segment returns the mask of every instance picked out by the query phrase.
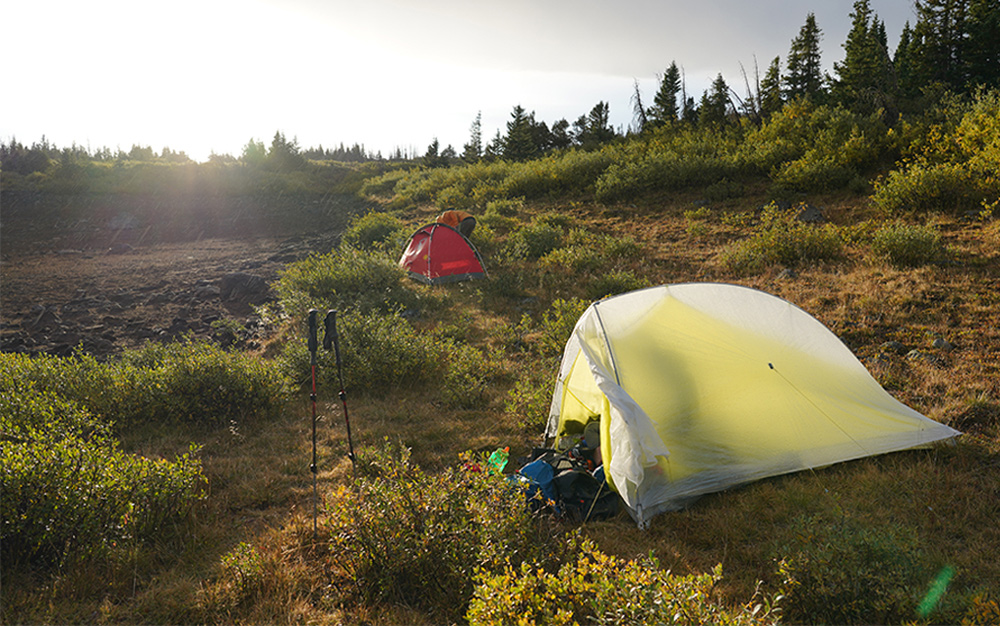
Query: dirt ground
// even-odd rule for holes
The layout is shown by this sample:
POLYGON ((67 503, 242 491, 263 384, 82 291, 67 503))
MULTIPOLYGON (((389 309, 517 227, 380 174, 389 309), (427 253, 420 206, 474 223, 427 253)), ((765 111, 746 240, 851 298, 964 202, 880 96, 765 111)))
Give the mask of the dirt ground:
POLYGON ((165 210, 163 215, 119 204, 111 218, 68 220, 24 203, 0 202, 0 352, 69 354, 78 347, 101 358, 150 340, 170 340, 188 335, 229 345, 253 345, 266 330, 254 308, 275 298, 270 286, 285 265, 315 252, 328 252, 336 243, 350 215, 328 199, 320 212, 314 206, 305 211, 287 202, 277 207, 260 206, 255 209, 269 218, 265 220, 217 220, 208 225, 192 220, 180 230, 165 210))

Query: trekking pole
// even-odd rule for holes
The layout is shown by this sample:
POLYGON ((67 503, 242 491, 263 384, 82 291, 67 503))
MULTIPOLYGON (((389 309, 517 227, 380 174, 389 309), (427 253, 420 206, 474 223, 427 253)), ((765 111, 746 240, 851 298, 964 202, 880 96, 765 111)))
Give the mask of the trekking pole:
POLYGON ((316 410, 317 406, 316 379, 317 353, 318 344, 317 335, 317 309, 311 309, 308 314, 308 346, 311 356, 311 374, 312 386, 310 395, 312 407, 312 459, 310 470, 313 476, 313 537, 315 542, 317 535, 318 495, 317 476, 318 472, 317 463, 317 434, 316 429, 317 415, 316 410))
POLYGON ((356 475, 356 458, 353 448, 347 402, 342 373, 342 364, 337 330, 336 327, 336 310, 329 310, 324 321, 325 325, 324 348, 328 351, 332 346, 335 352, 335 356, 340 387, 339 396, 342 403, 345 420, 349 451, 348 455, 352 463, 352 468, 356 475))

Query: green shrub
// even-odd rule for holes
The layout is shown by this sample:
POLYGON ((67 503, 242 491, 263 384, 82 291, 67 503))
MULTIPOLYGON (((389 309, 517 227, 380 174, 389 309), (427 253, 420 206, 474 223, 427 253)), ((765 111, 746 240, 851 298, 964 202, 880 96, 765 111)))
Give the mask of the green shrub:
POLYGON ((797 219, 795 211, 783 211, 773 203, 763 210, 760 223, 749 238, 731 245, 723 250, 719 258, 723 266, 732 271, 742 274, 758 273, 770 266, 778 264, 794 267, 817 262, 839 260, 843 255, 843 242, 836 228, 829 224, 819 226, 802 222, 797 219))
POLYGON ((446 347, 447 366, 442 381, 441 396, 447 406, 460 409, 473 409, 485 407, 489 404, 491 397, 490 393, 502 372, 493 360, 478 349, 467 344, 448 342, 443 342, 446 347))
POLYGON ((395 255, 402 249, 408 236, 400 220, 390 214, 372 211, 360 217, 353 219, 341 237, 341 245, 365 251, 383 251, 395 255))
POLYGON ((508 237, 506 245, 507 252, 512 258, 527 260, 537 260, 563 245, 564 231, 560 228, 544 223, 532 223, 517 230, 508 237))
POLYGON ((327 514, 322 520, 320 545, 329 546, 331 560, 344 572, 344 584, 336 583, 366 603, 398 603, 424 610, 444 624, 460 621, 473 594, 476 571, 500 571, 508 562, 516 566, 523 562, 546 563, 560 548, 543 520, 529 514, 523 495, 505 477, 481 471, 487 466, 485 455, 466 455, 464 465, 431 474, 410 463, 409 450, 386 443, 381 449, 367 450, 359 457, 365 461, 353 486, 338 489, 328 497, 327 514))
POLYGON ((535 625, 606 624, 778 624, 776 601, 766 599, 733 609, 723 606, 714 598, 713 589, 722 578, 721 564, 707 574, 679 576, 663 570, 652 555, 634 562, 605 554, 589 541, 584 541, 575 559, 564 563, 555 574, 523 562, 519 567, 513 564, 498 573, 481 570, 477 577, 478 583, 466 617, 472 626, 504 624, 535 625))
POLYGON ((601 203, 623 203, 650 193, 676 191, 692 187, 713 185, 740 174, 734 156, 739 135, 734 132, 677 131, 668 127, 646 139, 638 139, 627 143, 620 147, 606 148, 611 158, 611 163, 595 182, 595 197, 601 203))
POLYGON ((631 270, 615 270, 599 275, 588 283, 585 290, 588 298, 595 300, 636 290, 651 286, 651 282, 646 277, 636 276, 631 270))
POLYGON ((870 171, 887 161, 891 161, 898 153, 898 137, 887 128, 879 115, 860 115, 841 108, 815 104, 807 100, 796 100, 785 105, 780 112, 773 115, 759 128, 748 133, 738 150, 738 158, 744 169, 751 173, 768 174, 782 189, 817 190, 841 187, 852 180, 857 174, 870 171))
POLYGON ((553 359, 550 367, 539 367, 526 370, 515 382, 514 386, 509 390, 504 405, 504 412, 514 417, 514 422, 520 429, 533 435, 543 431, 546 425, 552 400, 552 385, 555 372, 559 362, 553 359))
POLYGON ((51 392, 78 403, 102 421, 123 428, 150 423, 186 423, 217 426, 275 415, 281 408, 287 390, 285 381, 277 370, 266 362, 250 356, 225 351, 210 343, 183 342, 163 345, 151 343, 139 349, 124 352, 117 360, 99 362, 92 356, 80 353, 65 358, 43 355, 32 358, 5 357, 5 367, 37 385, 40 390, 51 392))
POLYGON ((516 197, 514 198, 501 198, 489 201, 486 205, 485 215, 489 215, 494 214, 505 217, 516 217, 524 208, 524 197, 516 197))
POLYGON ((792 523, 793 540, 781 549, 782 558, 778 569, 786 587, 785 618, 792 623, 839 624, 874 623, 878 624, 901 623, 914 617, 914 611, 923 593, 927 578, 921 550, 914 532, 898 525, 871 526, 845 517, 829 523, 813 517, 801 517, 792 523))
POLYGON ((898 267, 914 267, 935 262, 942 258, 945 252, 939 233, 931 227, 899 223, 883 225, 873 233, 871 243, 872 254, 898 267))
POLYGON ((543 314, 539 327, 539 336, 536 344, 538 352, 544 356, 561 356, 566 344, 578 320, 590 305, 590 301, 579 299, 556 299, 543 314))
POLYGON ((877 207, 892 215, 922 213, 935 210, 949 211, 955 213, 976 208, 982 197, 977 187, 974 174, 965 163, 946 163, 942 164, 915 164, 903 169, 891 171, 885 179, 877 180, 872 198, 877 207))
POLYGON ((939 210, 953 212, 977 211, 1000 198, 1000 123, 1000 90, 978 91, 970 101, 954 98, 945 99, 940 108, 929 113, 930 123, 910 125, 903 130, 912 137, 902 162, 883 179, 876 182, 873 198, 876 205, 890 214, 939 210))
POLYGON ((190 516, 197 501, 204 497, 205 481, 193 450, 172 462, 125 454, 107 430, 78 403, 50 391, 39 391, 33 382, 20 377, 15 369, 7 367, 9 355, 3 355, 4 366, 0 372, 0 428, 5 438, 0 455, 0 548, 5 569, 15 570, 26 565, 51 567, 78 558, 124 555, 138 544, 167 544, 174 539, 178 525, 190 516))
MULTIPOLYGON (((418 332, 398 311, 385 314, 348 311, 337 316, 337 326, 345 388, 362 393, 383 394, 394 389, 410 388, 438 379, 445 371, 445 349, 432 334, 418 332)), ((298 336, 284 345, 280 360, 282 369, 288 377, 301 385, 311 380, 311 359, 306 340, 307 332, 303 321, 298 336)), ((327 389, 339 389, 335 352, 317 349, 318 384, 327 389)), ((322 341, 322 330, 318 330, 318 339, 322 341)))
POLYGON ((321 255, 313 255, 304 260, 289 265, 280 275, 275 287, 282 309, 294 319, 305 319, 308 311, 313 308, 320 310, 390 311, 399 308, 418 308, 421 300, 406 280, 406 272, 393 260, 381 254, 349 249, 344 249, 321 255))
POLYGON ((606 270, 620 263, 641 258, 642 247, 632 237, 618 237, 602 233, 598 234, 580 229, 571 229, 567 235, 565 245, 550 252, 540 259, 541 267, 561 266, 578 273, 580 272, 606 270))
POLYGON ((819 150, 811 150, 803 157, 784 164, 773 173, 772 178, 774 191, 780 194, 792 192, 821 192, 844 188, 859 175, 856 170, 839 162, 837 157, 822 154, 819 150))

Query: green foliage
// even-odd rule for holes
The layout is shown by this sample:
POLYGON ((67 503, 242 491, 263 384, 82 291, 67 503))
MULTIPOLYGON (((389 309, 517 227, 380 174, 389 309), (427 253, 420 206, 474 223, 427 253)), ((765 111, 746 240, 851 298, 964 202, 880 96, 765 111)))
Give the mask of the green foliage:
MULTIPOLYGON (((348 311, 338 315, 337 324, 345 386, 353 392, 384 394, 393 389, 411 388, 437 379, 446 371, 446 347, 436 340, 432 334, 419 332, 398 312, 385 313, 348 311)), ((285 344, 280 359, 282 369, 288 377, 299 383, 309 382, 311 374, 311 358, 306 341, 307 333, 303 323, 298 336, 285 344)), ((320 349, 317 353, 319 384, 328 389, 338 389, 337 369, 334 352, 320 349)), ((319 333, 322 342, 322 328, 319 333)))
POLYGON ((879 228, 872 234, 871 249, 873 254, 897 267, 914 267, 936 262, 944 256, 945 250, 938 232, 930 227, 899 223, 892 223, 879 228))
POLYGON ((2 561, 12 571, 28 565, 50 567, 78 558, 124 556, 137 544, 170 542, 175 536, 177 525, 189 517, 196 502, 205 495, 200 463, 193 457, 194 449, 172 461, 148 459, 124 453, 105 427, 80 404, 53 391, 40 390, 34 382, 22 376, 24 356, 4 354, 0 363, 0 430, 5 438, 0 457, 0 500, 2 561))
POLYGON ((81 353, 66 358, 44 355, 28 358, 15 355, 2 355, 5 370, 37 385, 39 390, 57 394, 79 404, 102 422, 123 428, 150 423, 183 423, 216 426, 274 415, 281 408, 286 392, 285 381, 276 370, 261 360, 237 353, 227 352, 209 343, 184 342, 166 345, 150 343, 138 350, 126 351, 116 360, 101 363, 91 356, 81 353))
POLYGON ((285 267, 274 287, 283 311, 294 319, 305 319, 308 310, 314 308, 321 310, 389 311, 399 308, 417 308, 421 299, 406 280, 406 272, 392 259, 383 254, 345 248, 321 255, 317 254, 285 267))
POLYGON ((749 133, 739 148, 739 159, 748 171, 768 174, 779 192, 827 191, 845 187, 857 177, 874 169, 898 154, 898 136, 889 130, 877 114, 862 116, 841 108, 815 104, 808 100, 796 100, 785 105, 781 111, 774 114, 759 128, 749 133))
POLYGON ((447 406, 460 409, 472 409, 483 408, 489 404, 492 390, 503 371, 495 361, 478 349, 470 345, 462 343, 445 343, 445 350, 447 365, 442 381, 441 397, 447 406))
POLYGON ((497 571, 509 563, 546 563, 559 548, 544 523, 530 514, 517 487, 503 477, 481 471, 487 466, 485 455, 465 455, 463 466, 432 474, 411 463, 407 449, 386 443, 382 448, 367 450, 359 457, 366 461, 352 487, 341 487, 329 496, 327 515, 323 519, 321 545, 329 546, 331 560, 344 570, 346 587, 365 603, 383 602, 411 606, 428 612, 441 622, 454 622, 461 619, 473 594, 476 571, 497 571))
POLYGON ((713 588, 723 578, 721 565, 715 567, 711 573, 679 576, 663 570, 652 554, 635 562, 604 554, 589 540, 583 542, 575 559, 566 562, 554 573, 528 563, 508 564, 501 573, 479 570, 477 586, 466 617, 472 626, 507 624, 532 625, 611 624, 777 624, 778 620, 776 601, 766 599, 733 609, 720 605, 713 596, 713 588))
POLYGON ((506 252, 511 258, 525 260, 537 260, 563 245, 565 234, 562 228, 543 222, 533 222, 517 230, 508 236, 506 243, 506 252))
POLYGON ((795 211, 783 211, 773 203, 762 211, 760 223, 748 239, 732 244, 721 253, 719 259, 722 264, 732 271, 744 274, 758 273, 770 266, 778 264, 795 267, 807 264, 841 259, 843 252, 843 244, 841 236, 835 227, 829 224, 818 226, 798 221, 795 211))
POLYGON ((579 299, 556 299, 543 315, 539 327, 540 334, 536 343, 538 352, 545 356, 561 356, 565 346, 578 320, 590 305, 590 301, 579 299))
POLYGON ((670 133, 664 128, 646 140, 636 140, 617 149, 611 164, 596 182, 595 197, 601 203, 623 203, 651 193, 675 191, 693 187, 709 185, 738 174, 737 163, 732 157, 739 137, 733 131, 687 130, 670 133))
POLYGON ((650 280, 642 276, 638 276, 630 270, 618 269, 595 277, 586 286, 586 294, 590 299, 595 300, 636 290, 651 286, 650 280))
POLYGON ((561 266, 576 272, 588 272, 605 271, 624 262, 638 260, 643 252, 641 246, 632 237, 617 237, 601 233, 594 233, 580 229, 573 229, 568 232, 565 246, 555 249, 540 259, 540 266, 545 267, 561 266))
POLYGON ((890 214, 917 213, 938 210, 953 212, 975 211, 1000 199, 1000 114, 1000 90, 978 92, 971 102, 948 99, 936 113, 937 121, 925 126, 915 126, 908 129, 913 136, 900 168, 893 170, 883 179, 877 181, 873 198, 876 205, 890 214))
POLYGON ((221 563, 225 574, 233 581, 238 596, 243 596, 251 595, 262 587, 262 579, 264 572, 264 559, 260 552, 253 546, 245 542, 240 542, 234 549, 222 556, 221 563))
POLYGON ((779 565, 779 574, 783 577, 786 590, 785 618, 792 623, 806 622, 815 624, 900 623, 912 618, 928 578, 922 551, 914 533, 899 525, 872 526, 845 517, 830 523, 811 517, 802 517, 793 523, 793 540, 780 551, 784 556, 779 565))
POLYGON ((368 252, 379 251, 396 254, 402 249, 408 236, 404 227, 399 219, 387 213, 371 211, 365 215, 352 219, 341 239, 341 245, 368 252))

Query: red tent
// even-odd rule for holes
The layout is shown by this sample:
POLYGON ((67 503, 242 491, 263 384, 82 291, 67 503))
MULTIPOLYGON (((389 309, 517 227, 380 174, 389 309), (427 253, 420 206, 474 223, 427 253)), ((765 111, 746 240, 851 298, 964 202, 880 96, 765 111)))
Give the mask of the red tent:
POLYGON ((486 277, 486 271, 479 253, 471 242, 454 228, 441 223, 434 223, 421 228, 413 234, 398 264, 407 269, 411 278, 427 284, 438 284, 486 277))

